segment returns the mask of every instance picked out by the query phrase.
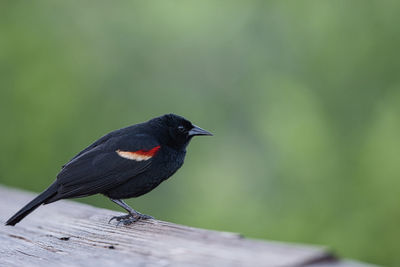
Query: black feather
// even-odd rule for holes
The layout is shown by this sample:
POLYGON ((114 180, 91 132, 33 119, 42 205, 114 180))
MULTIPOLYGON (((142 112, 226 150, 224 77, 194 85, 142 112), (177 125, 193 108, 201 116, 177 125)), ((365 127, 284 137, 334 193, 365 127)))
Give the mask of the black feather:
POLYGON ((12 226, 16 224, 42 204, 44 204, 46 200, 53 196, 57 191, 57 186, 54 182, 51 186, 34 199, 26 205, 8 220, 7 219, 6 225, 12 225, 12 226))

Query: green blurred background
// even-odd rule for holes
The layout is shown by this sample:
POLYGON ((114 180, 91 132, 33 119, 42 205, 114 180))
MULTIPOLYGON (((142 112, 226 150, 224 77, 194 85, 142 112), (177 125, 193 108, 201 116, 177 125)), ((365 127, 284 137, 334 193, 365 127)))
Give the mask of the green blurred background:
MULTIPOLYGON (((400 266, 400 177, 400 28, 400 1, 80 1, 49 1, 32 2, 16 1, 2 1, 0 5, 0 146, 0 183, 39 192, 52 182, 61 166, 82 148, 109 131, 171 112, 182 115, 215 134, 213 138, 198 138, 191 143, 185 165, 176 175, 148 195, 127 201, 137 209, 163 220, 194 226, 242 233, 249 237, 327 245, 342 256, 390 266, 400 266)), ((114 210, 118 207, 105 198, 99 196, 78 200, 114 210)))

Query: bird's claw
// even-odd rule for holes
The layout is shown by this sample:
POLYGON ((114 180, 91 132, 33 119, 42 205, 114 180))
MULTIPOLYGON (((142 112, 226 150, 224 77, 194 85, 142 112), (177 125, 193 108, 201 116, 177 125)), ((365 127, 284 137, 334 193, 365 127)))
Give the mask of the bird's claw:
POLYGON ((121 223, 124 225, 129 225, 138 221, 139 220, 143 220, 154 219, 152 216, 146 215, 139 213, 135 214, 129 214, 121 216, 115 216, 110 219, 108 223, 111 223, 111 221, 115 220, 117 221, 117 225, 118 227, 121 223))
POLYGON ((154 217, 152 217, 152 216, 139 213, 138 212, 139 218, 139 219, 146 220, 150 219, 154 219, 154 217))

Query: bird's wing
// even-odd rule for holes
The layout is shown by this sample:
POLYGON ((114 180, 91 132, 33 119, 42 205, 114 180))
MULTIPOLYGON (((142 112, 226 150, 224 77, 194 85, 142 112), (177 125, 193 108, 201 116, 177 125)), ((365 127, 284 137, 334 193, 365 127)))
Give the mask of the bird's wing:
POLYGON ((147 170, 151 165, 153 158, 161 147, 156 140, 147 135, 123 135, 112 137, 98 145, 80 154, 65 165, 57 176, 58 193, 50 202, 60 199, 65 198, 81 197, 98 193, 103 193, 121 184, 147 170))
POLYGON ((109 139, 117 137, 123 135, 128 128, 132 128, 132 126, 131 126, 129 127, 128 127, 116 130, 109 133, 103 136, 81 151, 72 158, 71 157, 70 161, 63 165, 61 168, 63 168, 72 161, 83 154, 91 150, 92 150, 98 146, 101 145, 109 140, 109 139))

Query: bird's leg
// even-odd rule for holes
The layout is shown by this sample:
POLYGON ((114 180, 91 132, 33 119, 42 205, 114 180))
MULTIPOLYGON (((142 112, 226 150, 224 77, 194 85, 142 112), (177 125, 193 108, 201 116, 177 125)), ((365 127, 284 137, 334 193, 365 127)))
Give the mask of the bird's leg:
POLYGON ((118 221, 117 226, 121 223, 125 225, 129 225, 139 220, 140 219, 145 219, 143 220, 150 219, 155 219, 149 215, 145 215, 138 212, 129 206, 123 201, 119 199, 114 199, 110 198, 111 202, 112 201, 127 211, 129 214, 121 216, 116 216, 112 217, 109 221, 109 223, 114 219, 118 221))

